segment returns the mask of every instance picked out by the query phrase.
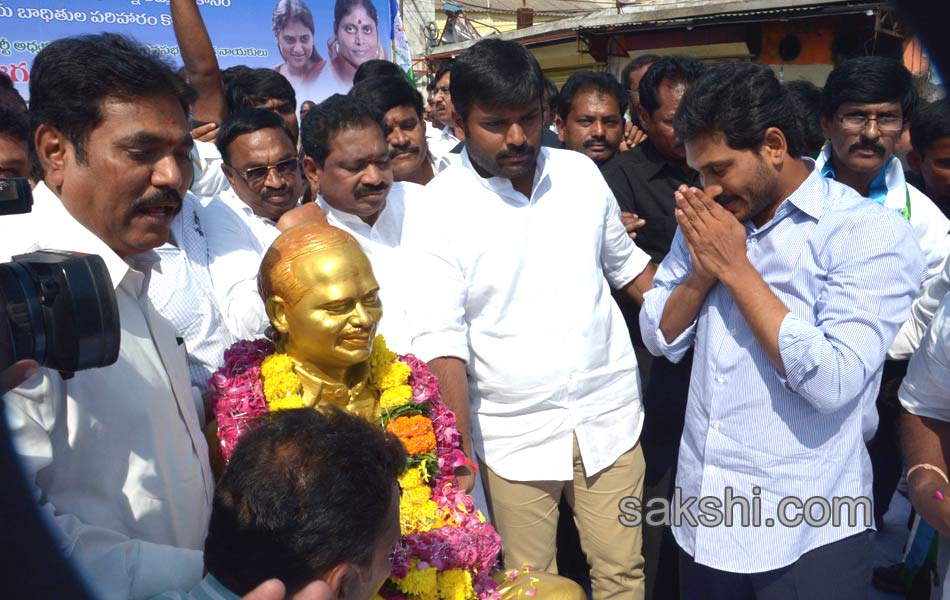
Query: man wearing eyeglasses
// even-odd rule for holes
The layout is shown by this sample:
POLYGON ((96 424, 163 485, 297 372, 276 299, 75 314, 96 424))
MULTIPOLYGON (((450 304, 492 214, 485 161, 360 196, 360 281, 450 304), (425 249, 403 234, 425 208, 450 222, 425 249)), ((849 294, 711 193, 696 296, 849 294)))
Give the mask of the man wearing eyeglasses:
POLYGON ((430 151, 437 162, 444 158, 449 158, 452 151, 458 145, 461 140, 455 128, 453 115, 454 109, 451 97, 450 87, 452 63, 446 63, 438 70, 434 79, 435 83, 432 90, 434 118, 443 124, 441 132, 427 140, 430 151))
POLYGON ((303 186, 293 134, 281 117, 271 111, 260 109, 247 109, 232 114, 222 126, 216 141, 223 160, 222 168, 230 184, 230 189, 223 191, 210 202, 202 214, 210 258, 209 266, 215 295, 228 328, 237 338, 255 338, 265 334, 268 321, 257 287, 257 273, 262 257, 279 233, 276 224, 282 215, 297 205, 303 186))
MULTIPOLYGON (((895 146, 914 111, 918 100, 911 73, 897 61, 880 57, 862 57, 842 62, 830 73, 823 90, 820 120, 825 137, 829 139, 815 165, 825 177, 832 178, 851 187, 867 198, 899 213, 910 223, 928 264, 927 281, 939 274, 944 260, 950 251, 950 222, 927 196, 906 182, 901 163, 894 155, 895 146)), ((896 391, 906 371, 909 354, 894 345, 890 349, 884 366, 880 393, 874 406, 866 406, 864 424, 865 439, 875 439, 869 448, 873 473, 875 519, 880 525, 901 475, 902 467, 897 432, 899 408, 896 391)))

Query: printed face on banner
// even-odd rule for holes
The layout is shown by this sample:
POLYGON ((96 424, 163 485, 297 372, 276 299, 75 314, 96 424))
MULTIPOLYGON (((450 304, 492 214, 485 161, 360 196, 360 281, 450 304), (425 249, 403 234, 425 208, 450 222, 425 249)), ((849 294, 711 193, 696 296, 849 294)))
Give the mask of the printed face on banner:
MULTIPOLYGON (((221 69, 242 65, 253 68, 275 69, 289 80, 296 92, 297 110, 306 101, 318 102, 335 93, 347 93, 352 86, 352 76, 359 64, 375 58, 389 59, 393 20, 389 0, 302 0, 259 2, 242 2, 238 0, 206 0, 201 2, 200 12, 221 69), (275 32, 275 11, 281 4, 286 15, 275 32), (334 22, 338 4, 342 12, 339 23, 334 22)), ((119 29, 174 63, 183 64, 182 51, 175 36, 172 17, 167 1, 112 0, 107 3, 97 0, 32 0, 29 7, 11 7, 9 2, 0 2, 0 69, 12 78, 17 90, 28 100, 30 71, 35 55, 54 39, 119 29)))

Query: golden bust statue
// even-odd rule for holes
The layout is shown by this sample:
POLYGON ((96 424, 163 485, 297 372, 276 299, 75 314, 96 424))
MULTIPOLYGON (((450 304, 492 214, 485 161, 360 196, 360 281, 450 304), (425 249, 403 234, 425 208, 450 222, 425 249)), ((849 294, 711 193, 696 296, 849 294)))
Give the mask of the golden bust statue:
MULTIPOLYGON (((275 350, 289 357, 302 388, 301 398, 308 407, 334 405, 375 422, 380 422, 379 397, 370 380, 370 360, 375 333, 383 310, 379 297, 379 287, 368 259, 355 239, 348 234, 325 223, 310 222, 289 228, 275 240, 263 258, 259 275, 259 287, 271 324, 276 332, 274 343, 275 350)), ((570 580, 546 573, 525 570, 510 574, 500 571, 495 575, 501 597, 506 600, 535 595, 550 600, 586 600, 583 590, 570 580)))
POLYGON ((292 228, 277 238, 265 255, 260 270, 259 285, 269 319, 276 332, 275 347, 292 359, 303 388, 303 399, 308 406, 335 405, 374 422, 379 418, 378 399, 370 386, 368 363, 376 330, 382 314, 378 285, 369 262, 356 240, 346 232, 323 224, 306 224, 292 228))

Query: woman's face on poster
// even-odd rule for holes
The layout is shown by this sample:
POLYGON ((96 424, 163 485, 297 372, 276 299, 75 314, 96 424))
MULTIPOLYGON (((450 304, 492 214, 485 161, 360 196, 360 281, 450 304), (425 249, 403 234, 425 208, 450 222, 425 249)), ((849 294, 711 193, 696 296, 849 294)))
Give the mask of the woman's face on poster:
POLYGON ((294 18, 277 34, 277 42, 282 56, 290 68, 297 70, 301 70, 306 68, 313 52, 314 43, 312 31, 298 20, 294 18))
POLYGON ((363 6, 359 5, 352 9, 341 19, 337 33, 337 39, 339 43, 340 55, 349 63, 356 67, 367 61, 378 57, 379 41, 376 23, 369 15, 363 6))

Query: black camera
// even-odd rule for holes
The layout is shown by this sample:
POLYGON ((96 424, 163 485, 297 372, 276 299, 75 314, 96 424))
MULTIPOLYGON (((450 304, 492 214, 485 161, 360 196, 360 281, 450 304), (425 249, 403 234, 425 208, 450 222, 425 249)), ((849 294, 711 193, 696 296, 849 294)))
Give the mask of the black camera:
MULTIPOLYGON (((13 262, 0 264, 0 371, 19 360, 32 359, 44 366, 68 374, 84 369, 112 365, 118 358, 120 335, 119 315, 110 275, 104 262, 100 256, 53 250, 44 250, 12 258, 13 262)), ((30 212, 32 205, 32 196, 28 181, 21 179, 0 179, 0 215, 30 212)))

